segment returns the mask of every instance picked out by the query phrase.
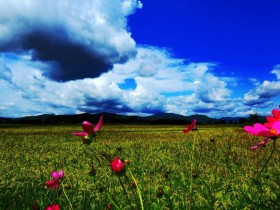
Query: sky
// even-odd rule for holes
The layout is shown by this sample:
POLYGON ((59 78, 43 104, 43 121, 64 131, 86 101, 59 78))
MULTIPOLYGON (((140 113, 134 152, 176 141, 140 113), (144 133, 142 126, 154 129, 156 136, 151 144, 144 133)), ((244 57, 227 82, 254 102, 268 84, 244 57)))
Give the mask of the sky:
POLYGON ((14 0, 6 1, 0 0, 0 117, 19 117, 44 114, 69 114, 109 112, 125 115, 146 116, 163 112, 184 115, 203 114, 213 118, 228 117, 245 117, 250 114, 269 115, 274 108, 278 108, 280 101, 280 0, 274 0, 160 0, 92 0, 74 1, 56 0, 40 1, 24 0, 20 1, 14 0))

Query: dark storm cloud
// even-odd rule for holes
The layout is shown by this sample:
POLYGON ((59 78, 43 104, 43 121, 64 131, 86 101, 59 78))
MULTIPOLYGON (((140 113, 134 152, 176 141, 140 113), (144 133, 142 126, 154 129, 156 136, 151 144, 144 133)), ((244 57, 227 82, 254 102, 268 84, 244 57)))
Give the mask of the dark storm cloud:
POLYGON ((7 51, 11 52, 15 51, 19 52, 24 51, 32 51, 32 60, 46 62, 50 64, 47 69, 44 69, 47 76, 57 81, 64 81, 76 79, 80 79, 88 77, 91 78, 100 76, 101 73, 108 71, 112 67, 112 63, 108 62, 106 57, 97 54, 91 51, 85 46, 81 44, 75 43, 67 38, 66 34, 62 30, 50 31, 37 30, 29 34, 24 35, 18 42, 10 43, 5 43, 0 46, 0 51, 7 51))
POLYGON ((0 1, 0 53, 11 53, 31 56, 31 62, 36 61, 45 75, 54 80, 59 81, 64 81, 87 78, 95 78, 108 71, 112 68, 113 64, 126 62, 130 58, 135 56, 136 52, 136 44, 127 30, 127 16, 133 13, 137 8, 141 8, 141 4, 133 0, 123 2, 119 0, 112 0, 109 4, 104 1, 90 0, 85 0, 77 2, 58 0, 50 0, 42 4, 40 1, 29 1, 31 2, 11 0, 5 3, 0 1))
POLYGON ((80 111, 90 113, 101 112, 120 113, 126 113, 133 112, 133 110, 129 107, 123 104, 120 100, 116 99, 110 99, 98 100, 88 99, 87 101, 86 99, 86 104, 84 107, 80 108, 80 111))

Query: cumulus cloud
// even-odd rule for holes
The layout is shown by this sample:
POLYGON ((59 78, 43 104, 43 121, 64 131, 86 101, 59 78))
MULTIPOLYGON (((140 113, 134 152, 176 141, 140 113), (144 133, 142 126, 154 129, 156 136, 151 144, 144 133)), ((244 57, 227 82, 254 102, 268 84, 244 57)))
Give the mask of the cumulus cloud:
MULTIPOLYGON (((28 56, 17 56, 6 58, 6 68, 10 69, 10 86, 6 86, 5 92, 9 94, 14 94, 13 98, 9 97, 5 102, 6 111, 0 110, 1 117, 7 113, 17 115, 49 113, 60 114, 69 114, 85 112, 95 113, 104 111, 122 114, 130 114, 147 115, 159 112, 169 112, 186 115, 198 113, 206 113, 210 116, 221 112, 226 113, 232 108, 232 104, 228 97, 230 92, 222 78, 217 77, 211 70, 216 67, 211 63, 188 63, 182 59, 175 58, 170 52, 165 49, 149 46, 139 46, 135 57, 123 64, 114 64, 112 70, 103 74, 96 78, 90 78, 61 82, 51 80, 43 74, 40 70, 43 63, 38 61, 37 63, 31 62, 28 56), (135 87, 131 88, 124 88, 122 85, 128 81, 133 81, 135 87), (143 65, 150 65, 143 74, 143 65), (20 65, 22 71, 16 71, 20 65), (218 109, 223 110, 218 113, 218 109)), ((3 101, 6 96, 1 91, 0 100, 3 101)))
POLYGON ((226 83, 219 78, 213 75, 210 71, 213 64, 202 63, 200 64, 191 64, 192 69, 193 67, 194 75, 194 80, 195 78, 194 84, 196 95, 201 101, 206 103, 215 102, 219 102, 223 101, 230 96, 230 92, 228 88, 226 87, 226 83))
POLYGON ((0 52, 12 52, 16 54, 29 54, 32 61, 37 61, 44 62, 44 74, 53 80, 64 81, 76 79, 99 77, 101 73, 108 71, 116 63, 123 63, 136 54, 135 43, 127 29, 127 16, 134 13, 136 9, 142 7, 141 1, 127 0, 123 1, 119 0, 104 1, 100 0, 86 0, 77 2, 60 0, 51 0, 43 3, 39 1, 31 1, 25 0, 21 1, 13 0, 8 1, 0 0, 0 52))
POLYGON ((280 82, 279 78, 280 74, 280 65, 276 65, 272 71, 271 72, 271 73, 276 75, 277 79, 278 80, 272 81, 270 81, 266 80, 255 88, 249 91, 249 92, 244 95, 244 104, 247 105, 261 105, 267 103, 272 103, 271 100, 271 99, 275 97, 280 96, 280 82))

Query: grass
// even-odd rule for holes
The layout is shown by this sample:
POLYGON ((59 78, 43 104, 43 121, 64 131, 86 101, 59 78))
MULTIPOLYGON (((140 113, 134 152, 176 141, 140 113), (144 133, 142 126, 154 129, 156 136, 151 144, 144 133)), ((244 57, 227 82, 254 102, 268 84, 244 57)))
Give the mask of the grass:
POLYGON ((187 134, 182 133, 183 126, 111 125, 104 124, 96 139, 96 141, 86 147, 77 136, 72 136, 70 132, 82 130, 80 125, 43 126, 12 125, 0 126, 0 209, 43 209, 53 203, 58 203, 62 209, 188 209, 280 209, 279 148, 276 141, 276 150, 262 173, 256 176, 271 153, 273 143, 269 142, 266 146, 256 151, 251 151, 249 147, 264 139, 248 135, 243 131, 242 126, 198 126, 198 131, 194 131, 187 134), (111 171, 110 163, 115 156, 130 160, 130 164, 126 165, 126 175, 118 176, 111 171), (51 172, 62 168, 66 174, 58 189, 50 190, 46 188, 45 182, 51 179, 51 172), (137 185, 132 185, 133 181, 137 185))

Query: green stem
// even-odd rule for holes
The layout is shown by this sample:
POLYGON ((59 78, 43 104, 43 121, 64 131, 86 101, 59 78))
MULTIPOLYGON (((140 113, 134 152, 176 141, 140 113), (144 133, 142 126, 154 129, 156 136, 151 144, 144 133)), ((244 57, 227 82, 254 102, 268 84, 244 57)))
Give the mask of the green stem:
POLYGON ((128 166, 128 170, 133 180, 136 184, 136 186, 140 202, 141 208, 143 210, 144 210, 143 200, 142 197, 140 188, 139 188, 137 180, 136 180, 131 171, 129 167, 128 166))
POLYGON ((273 147, 269 157, 268 158, 262 168, 257 175, 257 180, 258 178, 262 172, 263 172, 271 158, 272 158, 272 156, 276 148, 276 139, 273 139, 273 147))
POLYGON ((120 209, 111 197, 109 193, 107 193, 108 198, 112 204, 113 204, 116 209, 120 210, 120 209))
POLYGON ((73 209, 73 207, 70 200, 65 191, 64 186, 65 185, 61 184, 62 185, 62 189, 64 194, 66 198, 69 203, 70 209, 74 210, 73 209))

